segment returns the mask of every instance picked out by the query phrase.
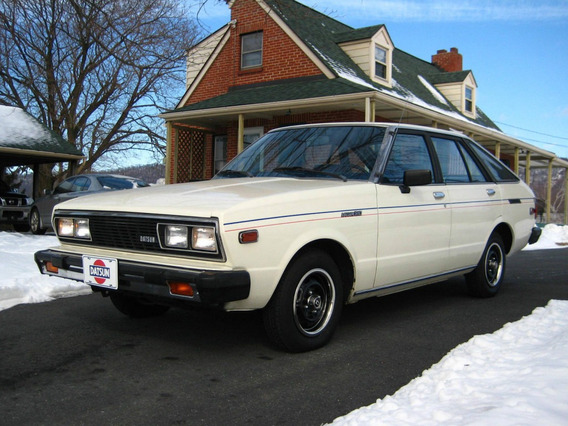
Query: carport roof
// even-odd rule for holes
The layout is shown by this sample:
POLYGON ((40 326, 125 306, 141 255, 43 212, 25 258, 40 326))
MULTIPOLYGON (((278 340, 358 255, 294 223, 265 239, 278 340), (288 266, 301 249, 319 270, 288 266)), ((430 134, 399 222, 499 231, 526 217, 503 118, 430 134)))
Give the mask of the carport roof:
POLYGON ((0 105, 0 167, 46 163, 52 163, 62 161, 75 161, 83 158, 82 153, 72 145, 20 108, 0 105))

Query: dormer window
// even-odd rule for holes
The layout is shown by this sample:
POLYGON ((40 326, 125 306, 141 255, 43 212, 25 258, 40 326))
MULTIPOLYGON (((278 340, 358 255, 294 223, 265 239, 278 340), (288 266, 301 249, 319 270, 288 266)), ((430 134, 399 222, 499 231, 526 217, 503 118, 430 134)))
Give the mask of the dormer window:
POLYGON ((241 35, 241 69, 248 69, 262 66, 263 40, 263 31, 241 35))
POLYGON ((473 113, 473 107, 474 103, 473 98, 473 88, 466 86, 465 89, 465 111, 470 112, 468 113, 473 113))
POLYGON ((387 52, 388 51, 377 45, 375 45, 375 77, 383 79, 387 79, 387 52))

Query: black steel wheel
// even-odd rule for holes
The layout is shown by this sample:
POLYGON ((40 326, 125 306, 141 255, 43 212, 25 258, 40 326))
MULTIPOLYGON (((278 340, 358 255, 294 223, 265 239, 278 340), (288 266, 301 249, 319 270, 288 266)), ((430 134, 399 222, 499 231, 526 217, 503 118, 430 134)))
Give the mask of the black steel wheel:
POLYGON ((337 266, 331 257, 326 253, 320 250, 312 250, 301 254, 291 263, 285 272, 271 300, 264 311, 264 322, 269 338, 278 346, 291 352, 301 352, 315 349, 324 345, 330 340, 337 325, 343 304, 341 275, 337 266))
POLYGON ((503 241, 499 234, 493 234, 490 238, 488 242, 481 258, 475 270, 466 275, 466 282, 470 293, 475 296, 480 297, 491 297, 498 293, 504 279, 506 263, 506 253, 503 241))

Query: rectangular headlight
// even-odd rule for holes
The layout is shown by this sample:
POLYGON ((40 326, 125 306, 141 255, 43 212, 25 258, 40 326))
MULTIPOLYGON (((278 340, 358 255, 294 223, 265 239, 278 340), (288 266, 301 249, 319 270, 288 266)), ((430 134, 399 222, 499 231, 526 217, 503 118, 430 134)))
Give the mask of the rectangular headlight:
POLYGON ((189 248, 189 232, 187 226, 177 225, 166 225, 165 230, 165 246, 172 248, 185 249, 189 248))
POLYGON ((87 219, 75 219, 74 222, 74 235, 76 238, 87 239, 91 239, 91 237, 89 225, 89 220, 87 219))
POLYGON ((74 233, 74 220, 71 218, 58 218, 57 221, 57 235, 60 237, 73 237, 74 233))
POLYGON ((201 250, 213 252, 217 252, 217 245, 215 231, 215 227, 193 227, 192 230, 192 248, 196 250, 201 250))
POLYGON ((89 224, 89 219, 62 218, 56 218, 56 229, 58 237, 70 238, 91 239, 89 224))

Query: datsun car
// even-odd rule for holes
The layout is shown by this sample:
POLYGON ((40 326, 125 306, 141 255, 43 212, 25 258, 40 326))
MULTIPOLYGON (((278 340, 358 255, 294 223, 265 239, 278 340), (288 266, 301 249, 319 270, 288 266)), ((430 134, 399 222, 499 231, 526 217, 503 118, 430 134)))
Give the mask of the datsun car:
POLYGON ((326 344, 336 329, 343 305, 371 297, 382 296, 463 275, 470 293, 480 297, 495 296, 503 283, 507 256, 538 240, 539 230, 534 225, 535 194, 510 169, 474 141, 460 133, 417 126, 376 123, 339 123, 287 127, 270 131, 226 165, 213 180, 172 185, 79 198, 57 205, 53 215, 53 226, 62 245, 34 254, 41 273, 82 281, 111 300, 120 312, 135 317, 163 314, 170 306, 214 306, 228 311, 262 310, 266 331, 273 344, 292 352, 311 350, 326 344))

